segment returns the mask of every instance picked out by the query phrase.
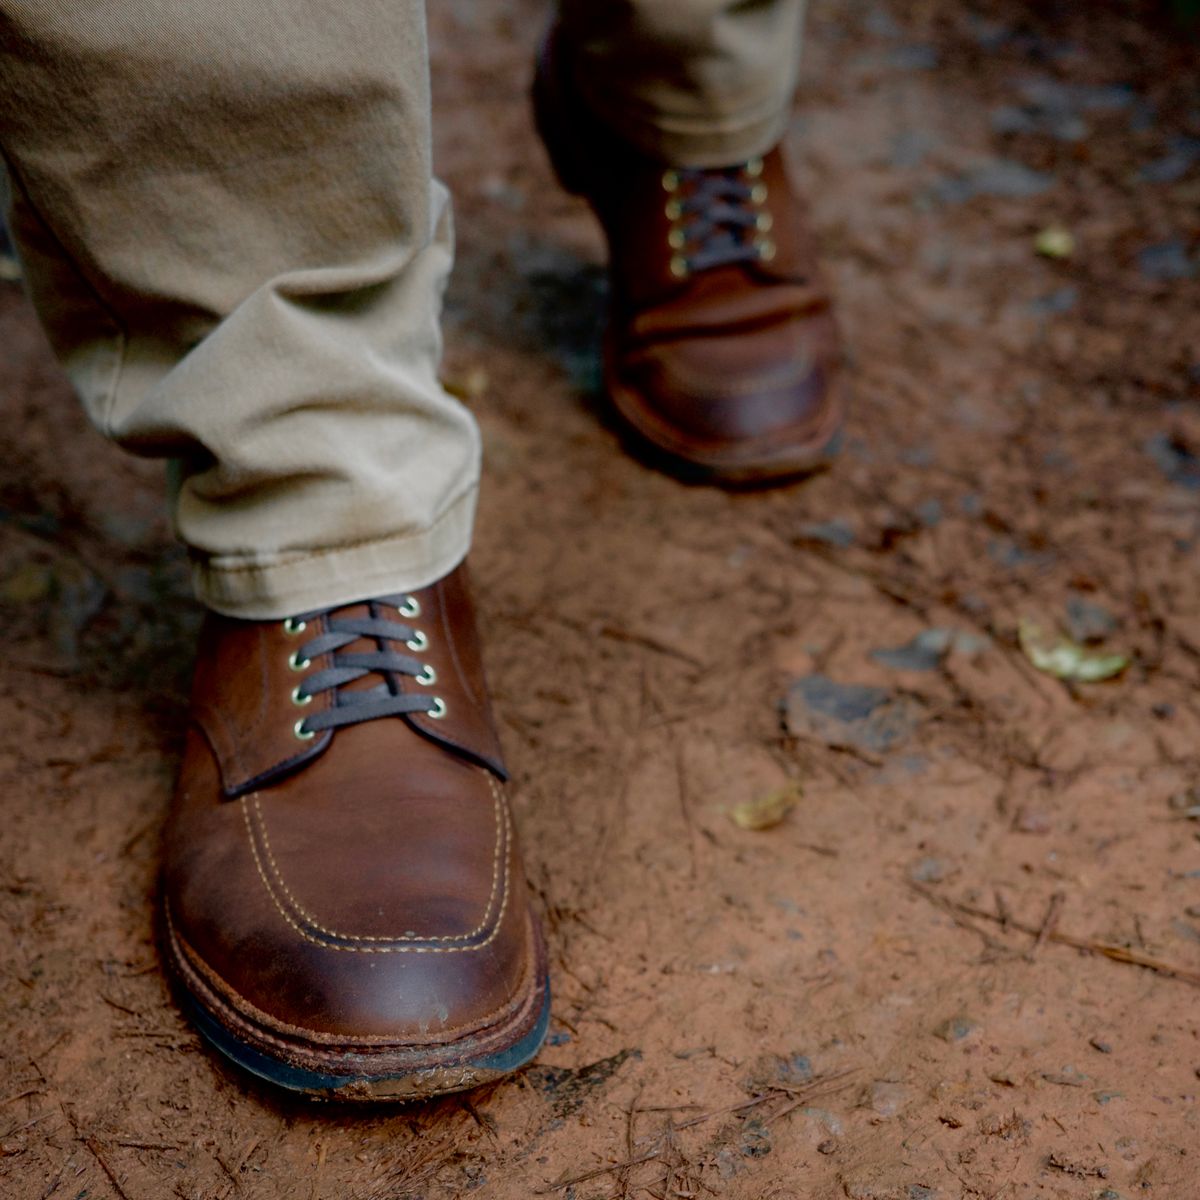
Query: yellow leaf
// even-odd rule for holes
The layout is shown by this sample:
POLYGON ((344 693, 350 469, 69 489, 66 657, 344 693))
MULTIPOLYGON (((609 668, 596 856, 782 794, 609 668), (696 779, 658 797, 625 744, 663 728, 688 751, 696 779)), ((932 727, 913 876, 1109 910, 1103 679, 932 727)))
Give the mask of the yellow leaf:
POLYGON ((792 781, 764 795, 731 807, 727 812, 735 824, 743 829, 759 831, 771 828, 781 823, 802 796, 802 791, 798 782, 792 781))
POLYGON ((1075 239, 1073 234, 1063 226, 1052 225, 1043 229, 1036 235, 1034 243, 1035 249, 1039 255, 1054 259, 1066 259, 1071 257, 1075 250, 1075 239))
POLYGON ((1082 682, 1095 682, 1112 678, 1126 669, 1130 661, 1128 655, 1092 652, 1062 635, 1051 641, 1037 624, 1023 618, 1018 627, 1019 643, 1024 654, 1038 670, 1061 679, 1082 682))

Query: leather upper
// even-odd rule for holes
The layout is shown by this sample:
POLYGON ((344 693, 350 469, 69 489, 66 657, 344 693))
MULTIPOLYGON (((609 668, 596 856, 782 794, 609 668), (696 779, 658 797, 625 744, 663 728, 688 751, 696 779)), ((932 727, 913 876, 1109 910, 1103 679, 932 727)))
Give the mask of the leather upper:
POLYGON ((698 269, 687 268, 689 252, 679 205, 689 202, 689 172, 657 163, 636 152, 586 111, 571 82, 569 65, 553 31, 543 47, 534 93, 539 127, 564 184, 586 196, 603 226, 609 245, 612 291, 610 324, 605 349, 607 390, 621 418, 645 441, 679 461, 730 481, 808 470, 822 462, 841 425, 842 407, 834 384, 841 352, 829 295, 819 270, 806 216, 778 146, 757 161, 727 168, 726 175, 743 173, 761 229, 752 240, 763 251, 757 259, 698 269))
MULTIPOLYGON (((296 720, 330 702, 329 693, 298 705, 291 694, 305 673, 288 664, 300 644, 322 625, 323 615, 305 617, 306 631, 290 633, 283 622, 247 622, 209 615, 195 677, 193 714, 164 848, 164 891, 170 931, 224 1021, 262 1042, 279 1037, 293 1057, 314 1046, 436 1045, 496 1025, 528 1001, 537 968, 537 941, 504 784, 504 769, 491 719, 463 567, 445 579, 416 593, 422 614, 411 622, 428 640, 419 658, 433 666, 446 714, 439 720, 425 713, 386 717, 330 730, 305 742, 295 733, 296 720)), ((398 678, 405 689, 419 686, 411 676, 398 678)))

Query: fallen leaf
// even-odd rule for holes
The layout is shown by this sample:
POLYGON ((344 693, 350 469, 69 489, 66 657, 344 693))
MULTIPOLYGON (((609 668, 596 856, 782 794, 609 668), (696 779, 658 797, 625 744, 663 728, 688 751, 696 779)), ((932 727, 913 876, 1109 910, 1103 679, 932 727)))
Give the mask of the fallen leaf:
POLYGON ((1075 250, 1075 239, 1073 234, 1063 226, 1052 225, 1043 229, 1036 235, 1034 243, 1036 252, 1041 256, 1053 259, 1066 259, 1071 257, 1075 250))
POLYGON ((450 394, 463 401, 471 401, 477 399, 487 391, 490 381, 488 373, 484 368, 477 366, 469 369, 462 374, 443 377, 441 381, 444 387, 450 394))
POLYGON ((1115 677, 1128 667, 1130 658, 1123 654, 1093 652, 1062 635, 1051 641, 1036 623, 1022 619, 1018 629, 1019 643, 1024 654, 1037 669, 1061 679, 1083 682, 1095 682, 1115 677))
POLYGON ((7 603, 18 604, 34 603, 45 599, 50 593, 53 583, 53 576, 48 566, 32 563, 25 563, 19 566, 0 583, 0 599, 7 603))
POLYGON ((779 824, 795 806, 801 797, 802 792, 799 784, 793 781, 764 795, 731 807, 727 812, 735 824, 743 829, 759 831, 771 828, 779 824))

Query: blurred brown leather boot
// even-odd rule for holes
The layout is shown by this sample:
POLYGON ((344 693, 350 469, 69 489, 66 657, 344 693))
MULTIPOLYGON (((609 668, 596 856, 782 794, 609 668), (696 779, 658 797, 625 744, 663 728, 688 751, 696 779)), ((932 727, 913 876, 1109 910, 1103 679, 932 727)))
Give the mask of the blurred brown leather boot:
POLYGON ((203 1035, 235 1063, 276 1085, 328 1098, 362 1100, 420 1098, 471 1087, 510 1072, 535 1056, 547 1028, 549 996, 542 937, 530 907, 504 783, 506 776, 489 708, 463 567, 427 588, 280 621, 239 621, 210 614, 202 634, 187 743, 166 836, 163 882, 164 939, 167 957, 185 990, 185 1003, 203 1035))
POLYGON ((681 475, 733 484, 775 480, 806 473, 825 465, 835 451, 844 412, 835 383, 840 351, 830 298, 820 275, 802 203, 794 191, 778 147, 756 160, 715 169, 673 168, 645 157, 592 118, 576 95, 553 29, 543 44, 534 85, 534 106, 538 127, 563 186, 587 198, 605 231, 610 251, 611 309, 605 348, 605 388, 623 424, 655 458, 681 475))

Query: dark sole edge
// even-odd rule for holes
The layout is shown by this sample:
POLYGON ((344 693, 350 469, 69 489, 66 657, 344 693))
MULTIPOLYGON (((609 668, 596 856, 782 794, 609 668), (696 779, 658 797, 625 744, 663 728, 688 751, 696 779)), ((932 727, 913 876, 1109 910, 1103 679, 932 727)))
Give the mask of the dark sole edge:
POLYGON ((551 1005, 550 988, 546 983, 543 1006, 532 1029, 510 1047, 449 1067, 412 1071, 397 1075, 357 1075, 333 1074, 296 1067, 265 1054, 233 1036, 186 988, 181 988, 181 999, 186 1013, 204 1040, 235 1066, 272 1085, 317 1100, 354 1101, 415 1101, 476 1087, 521 1069, 536 1056, 548 1031, 551 1005))
POLYGON ((617 380, 612 364, 612 349, 606 342, 603 352, 603 379, 605 395, 615 428, 627 450, 638 460, 685 483, 724 487, 733 490, 750 490, 780 485, 806 478, 829 468, 841 451, 845 425, 844 392, 835 384, 831 395, 831 419, 825 431, 811 442, 790 445, 787 451, 739 461, 708 459, 698 452, 689 452, 671 445, 643 426, 641 415, 644 405, 617 380))
MULTIPOLYGON (((536 918, 532 918, 535 982, 518 1008, 519 1018, 510 1023, 522 1029, 511 1043, 480 1052, 478 1034, 463 1039, 457 1048, 453 1042, 435 1047, 398 1047, 389 1065, 371 1063, 373 1055, 344 1050, 327 1070, 297 1065, 280 1055, 266 1052, 231 1030, 188 981, 194 972, 178 945, 165 898, 156 907, 160 950, 174 996, 204 1041, 235 1067, 273 1086, 315 1101, 394 1102, 419 1101, 484 1085, 520 1069, 535 1057, 547 1034, 551 1007, 551 988, 545 960, 545 948, 536 918), (530 1023, 539 995, 541 1003, 530 1023)), ((492 1046, 505 1035, 502 1029, 491 1037, 492 1046)), ((207 985, 197 976, 198 988, 207 991, 207 985)))

